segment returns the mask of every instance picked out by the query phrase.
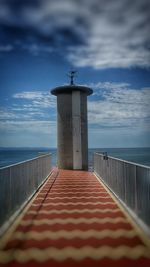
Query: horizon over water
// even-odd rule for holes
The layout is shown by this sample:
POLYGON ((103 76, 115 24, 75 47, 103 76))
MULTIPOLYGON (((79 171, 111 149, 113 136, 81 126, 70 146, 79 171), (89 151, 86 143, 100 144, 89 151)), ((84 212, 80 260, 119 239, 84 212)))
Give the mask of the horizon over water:
MULTIPOLYGON (((0 147, 0 168, 14 164, 24 161, 29 160, 33 158, 38 157, 41 152, 46 153, 44 152, 52 153, 52 165, 56 167, 57 161, 57 149, 55 148, 35 147, 0 147)), ((150 147, 140 147, 136 148, 89 148, 88 152, 89 160, 89 167, 93 166, 93 156, 94 152, 100 152, 98 153, 107 152, 108 156, 110 156, 124 160, 143 165, 150 167, 150 147)))

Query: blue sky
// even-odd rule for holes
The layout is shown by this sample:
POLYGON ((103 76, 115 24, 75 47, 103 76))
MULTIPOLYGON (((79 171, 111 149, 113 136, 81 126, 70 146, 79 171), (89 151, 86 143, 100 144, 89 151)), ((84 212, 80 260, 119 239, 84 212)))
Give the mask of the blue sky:
POLYGON ((0 147, 20 147, 24 146, 31 147, 57 147, 56 98, 49 93, 53 87, 69 83, 67 73, 71 69, 78 70, 75 83, 90 86, 95 92, 88 99, 89 143, 89 147, 133 147, 150 146, 150 37, 149 33, 150 11, 150 0, 135 0, 131 1, 125 0, 105 0, 58 0, 54 1, 48 0, 0 0, 0 118, 0 147))

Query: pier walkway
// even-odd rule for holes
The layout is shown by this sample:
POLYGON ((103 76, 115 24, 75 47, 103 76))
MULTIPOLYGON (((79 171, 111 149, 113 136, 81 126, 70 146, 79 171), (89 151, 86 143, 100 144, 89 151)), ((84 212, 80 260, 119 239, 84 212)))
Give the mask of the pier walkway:
POLYGON ((29 266, 36 267, 40 266, 65 267, 99 267, 124 267, 128 266, 137 267, 146 267, 150 266, 150 248, 148 239, 135 224, 126 212, 99 179, 92 172, 63 170, 54 169, 51 175, 25 209, 23 213, 4 237, 0 253, 0 266, 10 266, 17 267, 21 266, 25 267, 29 266))

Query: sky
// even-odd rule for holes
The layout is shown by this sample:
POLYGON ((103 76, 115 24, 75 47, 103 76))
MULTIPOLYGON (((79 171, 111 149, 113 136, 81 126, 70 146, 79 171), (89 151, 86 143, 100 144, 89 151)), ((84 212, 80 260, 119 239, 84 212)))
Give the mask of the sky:
POLYGON ((150 147, 150 36, 149 32, 150 18, 150 0, 144 0, 52 0, 0 0, 0 147, 57 147, 57 110, 56 97, 50 94, 50 90, 56 86, 68 84, 69 80, 67 74, 70 70, 78 71, 74 83, 88 86, 93 89, 93 95, 88 97, 88 125, 89 147, 97 148, 108 147, 150 147))

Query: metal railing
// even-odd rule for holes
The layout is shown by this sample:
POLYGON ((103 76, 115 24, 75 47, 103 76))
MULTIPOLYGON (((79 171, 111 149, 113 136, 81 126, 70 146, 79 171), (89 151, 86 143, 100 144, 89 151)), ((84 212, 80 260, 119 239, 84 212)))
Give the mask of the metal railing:
POLYGON ((22 206, 37 190, 44 180, 49 174, 51 170, 51 154, 47 154, 22 162, 6 167, 0 168, 0 227, 22 206))
POLYGON ((108 186, 122 201, 130 210, 148 226, 150 226, 150 167, 148 167, 111 157, 104 157, 106 156, 98 153, 94 153, 94 171, 108 186))

